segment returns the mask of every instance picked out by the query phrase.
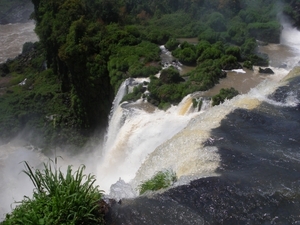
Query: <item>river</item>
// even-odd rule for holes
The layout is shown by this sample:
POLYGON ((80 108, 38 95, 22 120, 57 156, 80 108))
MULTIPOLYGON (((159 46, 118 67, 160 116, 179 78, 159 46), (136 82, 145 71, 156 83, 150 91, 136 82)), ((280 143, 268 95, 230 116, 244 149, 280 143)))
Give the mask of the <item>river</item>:
MULTIPOLYGON (((269 53, 271 68, 275 71, 275 75, 262 75, 257 73, 257 67, 253 73, 232 73, 233 77, 239 78, 239 83, 230 77, 221 80, 236 88, 245 83, 242 94, 221 105, 196 112, 192 109, 191 96, 187 96, 178 106, 174 106, 165 112, 154 108, 150 109, 139 103, 118 105, 116 99, 109 126, 106 143, 96 148, 94 154, 86 154, 72 158, 57 148, 56 155, 63 155, 64 164, 78 165, 82 163, 86 164, 88 172, 96 174, 98 183, 108 196, 122 201, 113 205, 108 218, 110 224, 273 224, 296 224, 300 222, 299 212, 300 208, 300 121, 299 109, 300 101, 300 79, 291 75, 289 81, 285 77, 293 67, 297 65, 299 57, 297 31, 286 25, 282 35, 282 44, 261 47, 261 51, 269 53), (179 178, 174 187, 164 192, 152 193, 137 197, 139 184, 159 171, 166 169, 174 170, 179 178), (285 63, 286 68, 278 68, 285 63), (256 82, 249 82, 252 78, 256 82)), ((46 159, 39 150, 23 143, 14 142, 0 147, 1 182, 0 187, 0 218, 9 211, 12 202, 32 193, 32 186, 24 174, 20 173, 23 167, 20 163, 25 160, 38 167, 46 159)), ((125 93, 121 89, 117 97, 125 93)), ((293 74, 300 74, 299 70, 293 74)))
POLYGON ((29 21, 31 22, 23 23, 16 23, 12 24, 0 25, 0 63, 4 62, 9 58, 13 58, 20 54, 22 50, 22 47, 25 42, 34 42, 38 40, 37 36, 33 30, 34 30, 35 25, 33 21, 29 21))

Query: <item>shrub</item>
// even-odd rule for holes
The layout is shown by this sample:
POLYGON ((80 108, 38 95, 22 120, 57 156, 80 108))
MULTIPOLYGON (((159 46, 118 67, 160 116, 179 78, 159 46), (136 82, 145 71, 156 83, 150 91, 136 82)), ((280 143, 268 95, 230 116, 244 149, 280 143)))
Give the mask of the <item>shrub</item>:
POLYGON ((217 59, 221 58, 222 54, 222 51, 217 48, 214 46, 206 49, 205 49, 197 60, 198 63, 201 63, 205 61, 206 60, 213 59, 217 59))
POLYGON ((175 38, 170 38, 165 45, 165 46, 169 51, 173 51, 174 50, 179 46, 180 42, 175 38))
POLYGON ((212 29, 209 28, 207 29, 203 32, 200 33, 198 37, 199 40, 205 40, 209 42, 210 43, 215 43, 219 38, 219 33, 212 30, 212 29))
POLYGON ((221 61, 222 69, 224 70, 228 70, 237 69, 241 68, 241 65, 237 62, 237 58, 231 55, 224 55, 223 57, 222 55, 221 61))
POLYGON ((147 191, 154 191, 169 187, 170 186, 177 180, 176 174, 172 171, 167 170, 165 171, 160 171, 157 173, 150 179, 144 182, 140 185, 139 186, 139 191, 141 195, 147 191))
POLYGON ((32 199, 25 197, 12 213, 7 215, 3 225, 14 224, 28 224, 51 225, 58 225, 63 224, 67 225, 92 224, 104 224, 103 216, 99 209, 99 202, 102 196, 102 191, 98 191, 98 186, 93 186, 95 181, 94 176, 90 175, 87 176, 83 174, 84 166, 79 167, 77 171, 73 174, 71 166, 68 166, 66 176, 60 170, 53 166, 51 166, 51 163, 45 164, 42 171, 37 168, 34 172, 27 162, 25 162, 25 168, 24 173, 28 175, 35 187, 32 199))
POLYGON ((253 70, 253 63, 250 61, 248 60, 243 63, 243 67, 244 67, 250 70, 253 70))
POLYGON ((167 84, 174 83, 178 83, 184 81, 184 80, 180 75, 179 71, 173 67, 170 67, 161 71, 160 77, 159 79, 164 83, 169 83, 167 84))
POLYGON ((174 57, 178 58, 178 60, 182 63, 186 65, 194 65, 196 62, 197 57, 196 53, 196 49, 195 46, 187 42, 182 42, 184 43, 180 44, 180 48, 175 49, 172 53, 174 57))
POLYGON ((235 46, 230 46, 225 50, 225 54, 227 55, 231 55, 237 58, 237 60, 241 60, 241 52, 239 47, 235 46))
POLYGON ((219 94, 216 95, 212 97, 212 104, 213 106, 218 105, 221 103, 222 103, 226 100, 224 99, 231 99, 237 95, 239 94, 239 92, 233 88, 222 88, 219 93, 219 94))
POLYGON ((139 85, 134 87, 132 92, 130 93, 129 93, 123 97, 122 102, 127 101, 135 101, 141 98, 142 94, 147 90, 145 89, 147 88, 143 87, 143 84, 139 84, 139 85))
POLYGON ((243 45, 241 47, 241 53, 245 55, 247 55, 255 53, 257 46, 258 46, 256 40, 254 38, 251 38, 247 39, 243 45))

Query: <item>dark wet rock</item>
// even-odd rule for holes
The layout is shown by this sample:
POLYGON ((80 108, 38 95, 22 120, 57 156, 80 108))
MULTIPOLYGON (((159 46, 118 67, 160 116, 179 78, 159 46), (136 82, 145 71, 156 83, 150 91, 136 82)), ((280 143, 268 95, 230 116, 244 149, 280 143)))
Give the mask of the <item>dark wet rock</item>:
POLYGON ((224 67, 221 69, 226 70, 241 69, 242 69, 242 67, 239 63, 235 62, 237 63, 228 63, 222 66, 224 67))
POLYGON ((274 74, 274 71, 272 69, 268 68, 262 69, 264 68, 259 67, 259 73, 270 74, 274 74))
POLYGON ((140 225, 143 224, 151 225, 158 224, 174 225, 209 224, 270 224, 274 218, 278 218, 278 222, 292 222, 293 217, 287 215, 285 210, 277 210, 283 207, 290 211, 291 215, 297 215, 297 208, 299 208, 299 201, 294 201, 277 192, 273 193, 262 193, 258 190, 253 190, 250 184, 242 183, 232 177, 225 179, 222 177, 211 177, 193 181, 188 185, 179 186, 163 193, 148 197, 145 196, 130 200, 130 199, 125 200, 120 204, 114 204, 108 214, 107 224, 115 225, 122 224, 140 225))
POLYGON ((227 72, 223 70, 222 71, 220 77, 221 78, 226 78, 227 76, 227 72))
POLYGON ((0 65, 0 76, 3 77, 4 77, 8 74, 9 74, 10 71, 8 65, 5 63, 1 64, 0 65))

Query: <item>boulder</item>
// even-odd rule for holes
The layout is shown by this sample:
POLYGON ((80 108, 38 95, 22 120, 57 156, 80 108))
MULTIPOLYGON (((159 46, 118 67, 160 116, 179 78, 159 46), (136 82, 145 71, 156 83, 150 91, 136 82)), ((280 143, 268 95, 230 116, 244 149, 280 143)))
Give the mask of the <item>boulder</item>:
POLYGON ((262 69, 264 68, 259 67, 259 73, 270 74, 274 74, 274 71, 272 69, 268 68, 262 69))
POLYGON ((230 62, 232 63, 228 63, 224 65, 223 65, 222 69, 225 70, 241 69, 242 69, 242 66, 237 62, 230 62))
POLYGON ((5 77, 10 71, 8 65, 5 63, 1 64, 0 65, 0 75, 1 77, 5 77))

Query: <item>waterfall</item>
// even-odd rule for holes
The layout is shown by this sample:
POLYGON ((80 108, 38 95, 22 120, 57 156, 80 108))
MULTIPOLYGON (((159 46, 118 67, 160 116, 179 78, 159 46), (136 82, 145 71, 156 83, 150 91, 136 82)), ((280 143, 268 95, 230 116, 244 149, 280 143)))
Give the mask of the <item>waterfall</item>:
MULTIPOLYGON (((203 97, 201 93, 186 96, 177 106, 173 106, 165 112, 157 109, 149 112, 145 109, 148 103, 143 103, 143 106, 137 106, 141 103, 134 103, 118 106, 113 115, 117 119, 112 119, 109 126, 110 131, 108 136, 112 140, 105 146, 105 154, 98 166, 97 178, 101 181, 100 185, 108 194, 110 190, 114 198, 119 199, 123 197, 135 197, 137 194, 136 190, 139 184, 161 170, 168 169, 174 170, 179 178, 178 184, 187 183, 194 179, 209 176, 218 176, 217 170, 220 166, 220 156, 216 147, 205 147, 206 141, 213 143, 223 137, 216 139, 210 135, 211 130, 217 128, 226 115, 238 108, 250 110, 265 102, 275 105, 285 106, 297 104, 297 97, 291 93, 284 103, 279 103, 266 97, 274 91, 277 86, 279 81, 286 75, 291 67, 286 68, 272 67, 272 68, 276 74, 265 78, 256 88, 252 88, 250 92, 236 97, 230 101, 226 100, 224 104, 215 107, 211 107, 211 97, 203 97), (121 193, 122 185, 127 190, 126 193, 121 193), (197 106, 192 102, 196 100, 197 106), (129 183, 132 188, 127 188, 129 183), (114 123, 120 124, 115 127, 114 123)), ((170 65, 174 61, 171 55, 163 45, 161 49, 164 54, 164 65, 170 65)), ((268 45, 269 51, 274 51, 274 45, 268 45)), ((274 61, 276 54, 271 54, 270 59, 274 61)), ((238 71, 240 76, 245 76, 244 71, 238 71)), ((287 40, 287 35, 283 32, 284 40, 287 40)), ((297 55, 293 54, 290 58, 295 59, 297 55)), ((277 45, 275 50, 279 50, 281 46, 277 45)), ((282 48, 286 48, 283 44, 282 48)))

